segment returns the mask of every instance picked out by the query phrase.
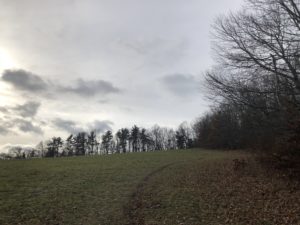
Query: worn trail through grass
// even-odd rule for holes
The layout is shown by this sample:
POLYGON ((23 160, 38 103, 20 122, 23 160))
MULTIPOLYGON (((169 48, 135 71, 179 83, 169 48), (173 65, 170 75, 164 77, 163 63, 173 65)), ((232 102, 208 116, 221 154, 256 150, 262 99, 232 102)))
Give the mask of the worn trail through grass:
POLYGON ((157 169, 146 175, 142 180, 137 186, 135 191, 132 193, 128 203, 124 208, 124 214, 125 218, 126 216, 128 217, 128 221, 127 225, 143 225, 145 224, 145 220, 144 211, 145 205, 143 204, 143 200, 145 192, 145 187, 151 182, 151 178, 165 169, 175 164, 175 162, 173 162, 160 167, 157 169))

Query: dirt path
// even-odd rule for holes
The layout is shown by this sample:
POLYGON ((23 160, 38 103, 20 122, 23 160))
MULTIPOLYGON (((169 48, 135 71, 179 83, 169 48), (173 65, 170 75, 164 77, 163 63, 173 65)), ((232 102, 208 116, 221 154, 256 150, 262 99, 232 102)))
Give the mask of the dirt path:
POLYGON ((145 224, 144 215, 144 210, 145 206, 143 201, 143 197, 145 193, 145 188, 149 182, 152 177, 161 172, 165 169, 175 164, 175 161, 174 163, 170 163, 158 168, 145 176, 142 180, 137 186, 135 191, 131 194, 130 199, 128 203, 124 208, 124 214, 128 221, 126 225, 143 225, 145 224))

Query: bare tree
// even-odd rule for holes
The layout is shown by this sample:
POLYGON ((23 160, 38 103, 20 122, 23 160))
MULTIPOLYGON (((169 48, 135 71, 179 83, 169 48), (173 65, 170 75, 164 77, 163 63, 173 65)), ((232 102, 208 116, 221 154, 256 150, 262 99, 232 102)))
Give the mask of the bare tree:
POLYGON ((22 158, 26 158, 22 156, 24 155, 23 154, 24 152, 22 148, 23 147, 17 146, 13 146, 15 147, 10 148, 9 152, 15 156, 15 158, 19 159, 22 158))
POLYGON ((215 43, 215 49, 218 56, 219 67, 213 71, 209 72, 207 77, 211 88, 217 89, 217 94, 233 101, 267 111, 272 110, 278 110, 282 108, 284 102, 288 101, 293 104, 299 106, 300 102, 299 96, 300 92, 299 69, 300 32, 298 22, 299 2, 291 0, 249 0, 249 7, 245 8, 242 12, 219 18, 214 25, 215 43), (255 99, 263 98, 268 99, 268 105, 261 103, 255 99))
POLYGON ((213 97, 220 103, 213 112, 202 118, 196 125, 197 140, 205 144, 213 144, 217 147, 226 147, 230 148, 247 147, 252 142, 251 147, 257 147, 261 149, 269 149, 276 152, 277 157, 280 150, 284 156, 295 159, 295 155, 299 155, 300 145, 296 146, 294 140, 298 138, 297 131, 300 115, 300 34, 300 0, 248 0, 242 11, 218 18, 214 25, 214 47, 217 58, 216 65, 207 75, 207 83, 213 97))

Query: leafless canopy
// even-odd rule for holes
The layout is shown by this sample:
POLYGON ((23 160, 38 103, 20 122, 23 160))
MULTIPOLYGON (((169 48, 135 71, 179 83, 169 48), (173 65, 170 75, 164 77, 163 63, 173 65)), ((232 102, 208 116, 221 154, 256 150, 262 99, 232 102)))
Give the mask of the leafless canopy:
POLYGON ((283 103, 287 102, 299 107, 300 103, 300 17, 300 0, 248 0, 246 5, 240 13, 231 14, 225 17, 219 17, 214 24, 214 49, 216 53, 218 65, 211 71, 207 75, 207 80, 210 88, 214 90, 214 93, 238 104, 243 104, 268 111, 282 109, 283 103))

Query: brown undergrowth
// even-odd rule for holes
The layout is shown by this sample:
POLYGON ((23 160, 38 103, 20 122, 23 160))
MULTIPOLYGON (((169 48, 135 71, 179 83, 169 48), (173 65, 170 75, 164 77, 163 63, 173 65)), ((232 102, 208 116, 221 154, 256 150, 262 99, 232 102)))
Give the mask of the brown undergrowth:
POLYGON ((294 180, 287 179, 280 174, 273 170, 267 170, 261 167, 259 163, 250 157, 244 157, 242 153, 241 155, 220 159, 196 161, 177 165, 165 170, 148 180, 148 185, 143 188, 143 196, 140 197, 144 203, 143 210, 143 224, 153 225, 156 224, 181 224, 179 225, 200 224, 266 224, 285 225, 300 224, 300 196, 299 183, 294 180))

